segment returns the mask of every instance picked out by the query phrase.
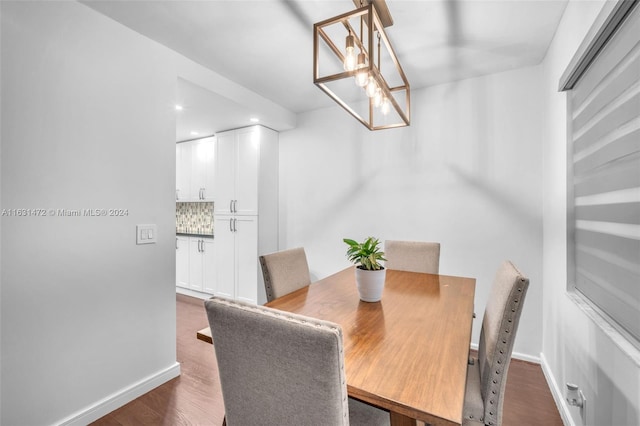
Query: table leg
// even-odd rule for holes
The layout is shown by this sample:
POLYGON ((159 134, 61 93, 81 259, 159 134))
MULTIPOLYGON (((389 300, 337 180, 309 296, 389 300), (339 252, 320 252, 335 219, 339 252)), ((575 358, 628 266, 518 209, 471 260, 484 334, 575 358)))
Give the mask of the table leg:
POLYGON ((399 413, 393 412, 394 411, 390 412, 390 422, 391 426, 414 426, 418 425, 416 420, 399 413))

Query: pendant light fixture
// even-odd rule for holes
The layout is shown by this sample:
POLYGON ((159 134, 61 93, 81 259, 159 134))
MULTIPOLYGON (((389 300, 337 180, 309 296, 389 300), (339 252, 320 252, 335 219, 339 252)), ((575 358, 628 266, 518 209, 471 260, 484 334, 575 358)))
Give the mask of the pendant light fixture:
POLYGON ((410 86, 385 31, 385 27, 394 23, 383 0, 366 0, 375 2, 363 6, 362 0, 353 0, 361 2, 358 9, 314 24, 314 83, 370 130, 379 130, 410 125, 410 86), (359 27, 359 38, 355 29, 359 27), (340 47, 344 39, 344 49, 340 47), (382 70, 384 64, 384 75, 382 70))

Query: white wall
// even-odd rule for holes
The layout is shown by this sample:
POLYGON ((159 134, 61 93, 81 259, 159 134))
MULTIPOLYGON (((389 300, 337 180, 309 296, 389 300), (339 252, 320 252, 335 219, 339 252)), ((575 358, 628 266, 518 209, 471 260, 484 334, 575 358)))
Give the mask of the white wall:
POLYGON ((177 374, 175 330, 175 261, 174 236, 175 127, 173 113, 176 71, 162 65, 168 56, 158 46, 75 2, 16 3, 2 2, 2 127, 1 200, 3 209, 128 209, 127 217, 2 217, 1 300, 2 373, 2 425, 40 425, 60 422, 147 378, 177 374), (157 245, 135 245, 136 223, 157 223, 157 245))
POLYGON ((541 349, 542 276, 541 122, 540 68, 532 67, 412 92, 412 125, 408 128, 371 132, 337 106, 299 115, 297 129, 280 133, 280 249, 305 246, 313 278, 321 278, 348 266, 343 237, 359 239, 372 235, 383 239, 405 239, 442 242, 440 273, 476 277, 476 310, 479 314, 475 322, 473 341, 477 343, 483 310, 496 269, 504 259, 511 259, 531 278, 531 284, 514 352, 537 359, 541 349))
POLYGON ((576 304, 566 293, 567 264, 566 259, 566 95, 557 91, 559 80, 604 3, 593 1, 570 1, 556 35, 543 64, 544 119, 543 156, 544 171, 543 176, 544 206, 543 273, 544 292, 543 319, 543 364, 551 378, 552 383, 570 417, 566 419, 569 424, 608 425, 640 425, 640 369, 576 304), (588 402, 586 412, 582 417, 579 408, 568 408, 564 402, 565 382, 577 383, 584 392, 588 402))
POLYGON ((0 6, 1 24, 1 120, 0 207, 4 209, 128 209, 127 217, 2 217, 0 290, 1 356, 0 425, 36 425, 57 423, 84 424, 103 415, 179 373, 175 339, 175 94, 177 77, 184 78, 243 105, 250 105, 274 128, 293 128, 296 115, 77 2, 1 2, 0 6), (158 244, 136 246, 135 225, 156 223, 158 244))

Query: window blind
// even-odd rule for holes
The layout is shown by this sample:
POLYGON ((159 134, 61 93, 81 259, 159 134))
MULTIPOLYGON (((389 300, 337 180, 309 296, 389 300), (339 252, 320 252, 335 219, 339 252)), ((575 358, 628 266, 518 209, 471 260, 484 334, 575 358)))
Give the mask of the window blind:
POLYGON ((635 7, 603 46, 569 92, 570 148, 570 189, 573 212, 569 225, 573 230, 574 241, 568 242, 573 251, 575 289, 579 291, 627 332, 640 342, 640 7, 635 7))

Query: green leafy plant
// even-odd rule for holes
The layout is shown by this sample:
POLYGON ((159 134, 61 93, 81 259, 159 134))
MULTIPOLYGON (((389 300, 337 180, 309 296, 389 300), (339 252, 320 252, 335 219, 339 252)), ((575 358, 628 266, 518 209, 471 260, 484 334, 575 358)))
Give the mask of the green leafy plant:
POLYGON ((349 247, 346 254, 347 258, 360 269, 369 270, 379 270, 385 268, 378 262, 387 260, 384 257, 384 252, 380 248, 380 242, 377 238, 369 237, 364 242, 360 243, 354 240, 345 238, 343 240, 349 247))

